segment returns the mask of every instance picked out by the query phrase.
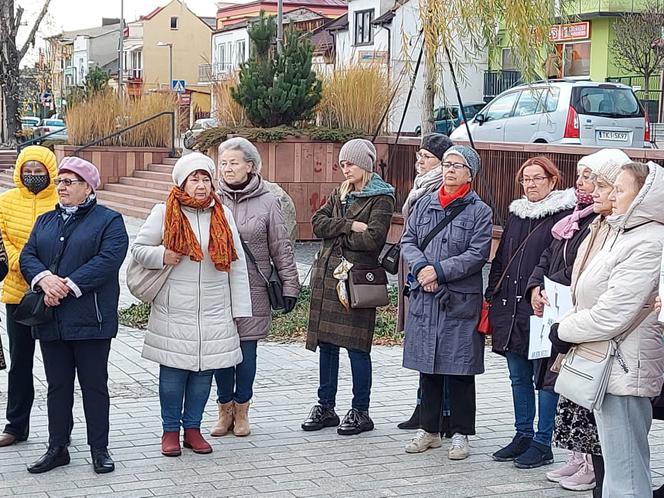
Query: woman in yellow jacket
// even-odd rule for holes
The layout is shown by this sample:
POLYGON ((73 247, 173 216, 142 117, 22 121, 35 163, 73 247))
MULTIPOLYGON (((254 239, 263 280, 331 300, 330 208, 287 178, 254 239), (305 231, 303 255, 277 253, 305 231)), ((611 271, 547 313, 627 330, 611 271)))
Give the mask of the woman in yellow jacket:
POLYGON ((0 446, 8 446, 28 438, 29 432, 30 413, 34 397, 34 389, 32 369, 35 344, 30 328, 14 321, 12 313, 28 288, 28 284, 23 279, 19 266, 19 256, 29 236, 37 217, 46 212, 53 210, 58 202, 58 196, 53 182, 57 171, 57 161, 55 156, 49 149, 39 146, 27 146, 18 156, 13 178, 16 186, 0 195, 0 230, 7 254, 9 270, 2 287, 2 302, 6 304, 6 327, 9 340, 9 348, 10 366, 8 380, 8 395, 6 413, 8 423, 0 437, 0 446))

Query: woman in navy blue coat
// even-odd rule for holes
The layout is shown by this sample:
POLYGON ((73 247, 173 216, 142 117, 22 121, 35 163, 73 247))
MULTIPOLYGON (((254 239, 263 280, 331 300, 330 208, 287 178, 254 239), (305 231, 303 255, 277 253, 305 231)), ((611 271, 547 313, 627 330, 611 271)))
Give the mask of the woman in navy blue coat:
POLYGON ((70 462, 68 450, 74 395, 74 379, 77 373, 82 393, 88 438, 95 473, 113 472, 114 464, 108 453, 109 404, 107 363, 111 342, 118 330, 119 272, 128 248, 128 237, 121 214, 96 203, 95 189, 99 186, 99 173, 94 165, 77 157, 67 157, 61 162, 55 182, 60 201, 55 209, 39 217, 21 254, 20 261, 21 272, 32 288, 44 292, 44 303, 55 310, 52 321, 32 327, 33 338, 39 339, 48 386, 49 447, 47 452, 27 470, 32 473, 42 473, 70 462))

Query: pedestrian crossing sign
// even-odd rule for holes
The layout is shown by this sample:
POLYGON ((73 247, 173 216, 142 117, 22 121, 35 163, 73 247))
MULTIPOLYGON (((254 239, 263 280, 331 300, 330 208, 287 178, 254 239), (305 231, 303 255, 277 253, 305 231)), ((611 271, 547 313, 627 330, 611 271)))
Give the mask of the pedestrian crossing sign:
POLYGON ((172 91, 179 93, 184 93, 185 91, 185 80, 172 80, 172 86, 171 84, 172 91))

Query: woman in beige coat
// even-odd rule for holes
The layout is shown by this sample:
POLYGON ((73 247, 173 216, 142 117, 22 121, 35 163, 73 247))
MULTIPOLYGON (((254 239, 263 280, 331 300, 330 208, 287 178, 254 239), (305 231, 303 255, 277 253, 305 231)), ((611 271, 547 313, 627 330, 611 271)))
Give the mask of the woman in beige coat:
POLYGON ((184 429, 184 445, 197 453, 210 453, 213 448, 201 437, 200 428, 203 412, 208 399, 214 370, 234 366, 243 360, 235 320, 252 316, 251 300, 246 261, 237 229, 230 210, 222 205, 213 188, 214 162, 202 153, 192 153, 178 159, 172 174, 175 185, 166 204, 156 205, 138 234, 131 253, 138 263, 149 269, 162 269, 167 265, 173 266, 164 285, 153 302, 144 342, 143 357, 160 363, 159 388, 163 426, 162 453, 166 456, 178 456, 181 452, 179 437, 181 425, 184 429))
POLYGON ((264 277, 269 278, 273 263, 282 282, 285 308, 283 313, 289 313, 295 306, 300 289, 293 247, 282 213, 280 201, 267 187, 260 174, 262 161, 258 151, 254 145, 240 136, 223 142, 219 148, 219 164, 222 176, 219 191, 222 201, 232 212, 242 239, 255 261, 248 254, 248 268, 253 316, 236 320, 243 358, 242 363, 215 371, 219 417, 211 432, 212 436, 224 436, 231 428, 236 436, 246 436, 250 434, 248 413, 256 371, 257 343, 268 335, 271 326, 272 312, 264 277))
POLYGON ((560 340, 576 344, 625 338, 615 354, 606 396, 595 414, 606 470, 602 494, 603 498, 651 496, 648 435, 652 419, 652 407, 649 399, 660 394, 664 371, 664 346, 661 338, 662 330, 653 307, 657 292, 664 235, 664 202, 661 193, 664 188, 664 170, 653 163, 628 163, 617 177, 610 199, 613 203, 613 215, 608 220, 611 230, 602 250, 588 263, 576 282, 574 293, 576 310, 560 322, 557 333, 560 340))

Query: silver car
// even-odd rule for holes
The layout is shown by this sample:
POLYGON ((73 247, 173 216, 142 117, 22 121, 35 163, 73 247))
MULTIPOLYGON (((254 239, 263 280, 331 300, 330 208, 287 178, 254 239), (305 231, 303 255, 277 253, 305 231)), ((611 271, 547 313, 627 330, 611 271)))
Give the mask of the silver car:
MULTIPOLYGON (((624 147, 644 147, 650 143, 650 128, 647 116, 631 88, 623 84, 572 80, 553 80, 515 87, 496 97, 469 122, 470 131, 474 140, 492 142, 517 142, 571 144, 591 146, 624 147)), ((450 136, 451 140, 468 140, 465 125, 454 130, 450 136)))

